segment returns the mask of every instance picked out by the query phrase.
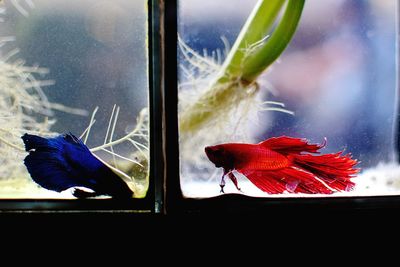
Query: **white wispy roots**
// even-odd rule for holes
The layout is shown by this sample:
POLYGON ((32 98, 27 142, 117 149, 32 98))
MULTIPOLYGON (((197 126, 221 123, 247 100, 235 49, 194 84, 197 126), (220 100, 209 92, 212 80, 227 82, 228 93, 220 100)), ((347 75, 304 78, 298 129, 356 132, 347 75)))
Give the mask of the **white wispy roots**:
POLYGON ((55 121, 48 118, 52 115, 51 106, 41 87, 53 84, 51 81, 38 80, 34 77, 46 74, 47 70, 42 68, 25 66, 23 61, 19 60, 9 63, 10 53, 4 57, 0 58, 0 155, 0 179, 20 178, 22 176, 28 176, 24 167, 21 163, 25 154, 21 137, 26 132, 43 135, 51 135, 50 128, 55 121))
MULTIPOLYGON (((118 106, 114 105, 110 117, 103 144, 99 146, 91 148, 90 151, 96 155, 95 156, 116 173, 129 185, 134 192, 135 197, 144 197, 147 191, 149 182, 149 116, 147 108, 142 109, 138 116, 134 129, 121 138, 115 139, 114 135, 120 109, 118 106), (131 147, 131 152, 127 157, 118 152, 114 147, 121 144, 125 144, 131 147), (95 153, 100 151, 105 152, 112 156, 112 162, 110 163, 98 156, 95 153)), ((88 139, 92 128, 96 121, 95 117, 98 107, 93 111, 89 125, 81 136, 85 144, 88 139)))

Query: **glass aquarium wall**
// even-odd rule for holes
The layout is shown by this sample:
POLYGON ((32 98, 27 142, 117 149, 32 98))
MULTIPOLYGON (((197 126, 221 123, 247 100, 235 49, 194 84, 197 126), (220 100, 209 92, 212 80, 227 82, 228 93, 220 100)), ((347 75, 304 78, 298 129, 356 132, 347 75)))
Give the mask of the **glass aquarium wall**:
POLYGON ((139 198, 145 197, 148 187, 149 138, 148 119, 149 93, 148 70, 148 9, 146 0, 118 0, 108 1, 86 0, 26 0, 22 1, 0 1, 0 198, 68 198, 96 196, 119 197, 120 191, 139 198))
POLYGON ((179 38, 178 48, 179 102, 179 129, 181 188, 186 197, 202 198, 231 193, 265 197, 322 196, 342 196, 398 194, 400 189, 400 168, 396 162, 394 135, 397 92, 397 40, 396 27, 397 0, 357 0, 297 1, 183 0, 179 2, 178 16, 179 38))

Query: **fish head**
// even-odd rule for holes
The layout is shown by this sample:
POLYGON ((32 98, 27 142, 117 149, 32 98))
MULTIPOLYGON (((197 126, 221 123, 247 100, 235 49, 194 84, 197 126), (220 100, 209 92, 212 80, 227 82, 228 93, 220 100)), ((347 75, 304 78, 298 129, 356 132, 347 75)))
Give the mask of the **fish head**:
POLYGON ((214 146, 209 146, 205 147, 205 152, 209 160, 214 163, 216 167, 223 167, 226 169, 232 169, 233 164, 233 160, 232 156, 223 145, 218 145, 214 146))

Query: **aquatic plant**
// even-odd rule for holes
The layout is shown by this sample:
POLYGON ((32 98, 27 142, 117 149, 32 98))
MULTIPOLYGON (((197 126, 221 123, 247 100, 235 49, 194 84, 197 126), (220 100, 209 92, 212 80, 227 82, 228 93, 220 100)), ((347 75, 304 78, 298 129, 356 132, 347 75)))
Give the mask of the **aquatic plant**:
MULTIPOLYGON (((263 72, 277 59, 287 46, 296 30, 304 5, 304 0, 290 0, 286 1, 276 0, 259 0, 243 27, 232 48, 221 66, 214 61, 195 53, 181 42, 182 53, 192 66, 200 70, 200 78, 212 76, 212 80, 196 100, 189 104, 185 102, 181 109, 179 123, 179 130, 182 135, 194 133, 209 124, 219 124, 225 122, 221 117, 226 118, 226 113, 232 110, 241 103, 254 98, 259 90, 259 86, 256 78, 263 72)), ((189 69, 186 73, 192 73, 189 69)))
POLYGON ((21 158, 22 144, 20 137, 23 132, 39 133, 45 135, 50 133, 50 128, 54 121, 51 117, 52 114, 51 105, 47 98, 43 92, 42 87, 52 84, 52 81, 38 80, 34 76, 46 74, 47 70, 43 68, 25 66, 23 61, 17 60, 10 62, 12 53, 0 58, 0 120, 1 124, 0 131, 0 151, 1 155, 7 155, 0 158, 0 179, 9 178, 14 178, 20 175, 20 168, 18 163, 21 158))

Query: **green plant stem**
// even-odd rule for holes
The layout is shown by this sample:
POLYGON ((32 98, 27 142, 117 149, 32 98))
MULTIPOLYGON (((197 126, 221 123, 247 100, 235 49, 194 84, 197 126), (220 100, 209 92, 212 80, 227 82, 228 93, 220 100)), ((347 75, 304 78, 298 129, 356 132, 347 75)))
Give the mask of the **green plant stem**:
POLYGON ((274 62, 281 54, 288 45, 296 30, 303 8, 305 0, 260 0, 256 5, 242 29, 237 39, 223 65, 222 70, 218 77, 204 94, 200 96, 196 102, 182 111, 180 115, 179 128, 181 133, 196 131, 213 118, 238 105, 241 101, 254 95, 254 89, 247 93, 249 87, 258 88, 255 82, 258 76, 274 62), (268 33, 273 27, 278 16, 284 7, 286 7, 284 12, 276 27, 268 38, 266 38, 268 33))
POLYGON ((243 79, 249 82, 253 81, 269 66, 280 56, 290 42, 297 28, 302 12, 305 0, 289 0, 284 14, 278 25, 267 42, 256 51, 250 57, 246 57, 243 63, 242 78, 243 79))
MULTIPOLYGON (((239 34, 233 46, 224 63, 223 69, 225 73, 229 74, 229 76, 237 76, 241 74, 242 70, 242 65, 245 54, 249 46, 265 38, 268 32, 272 27, 277 17, 286 1, 282 0, 262 0, 257 2, 257 3, 239 34)), ((225 78, 229 78, 225 75, 222 75, 221 80, 223 82, 225 78)))

